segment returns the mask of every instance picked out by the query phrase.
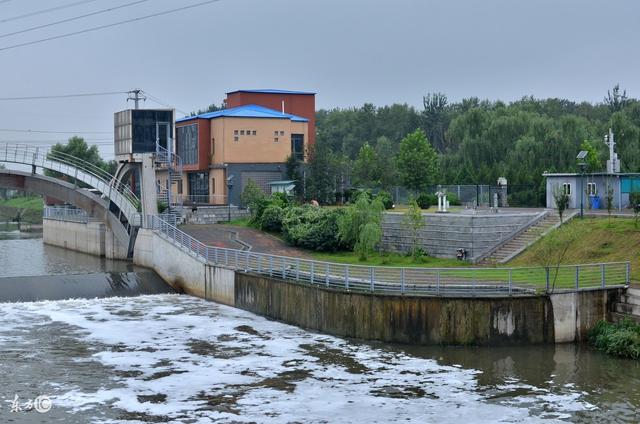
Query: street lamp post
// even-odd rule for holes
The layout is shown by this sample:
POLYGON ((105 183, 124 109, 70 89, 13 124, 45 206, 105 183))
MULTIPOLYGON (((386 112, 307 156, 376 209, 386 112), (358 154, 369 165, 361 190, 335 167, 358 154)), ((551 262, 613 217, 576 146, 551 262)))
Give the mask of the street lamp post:
POLYGON ((227 198, 228 204, 228 222, 232 221, 231 220, 231 193, 233 186, 233 181, 232 183, 233 176, 231 176, 227 178, 227 186, 228 190, 227 194, 228 200, 227 198))
POLYGON ((580 218, 584 218, 584 183, 585 171, 587 164, 585 160, 586 156, 588 155, 588 151, 580 151, 576 158, 580 161, 578 164, 581 172, 580 203, 580 218))

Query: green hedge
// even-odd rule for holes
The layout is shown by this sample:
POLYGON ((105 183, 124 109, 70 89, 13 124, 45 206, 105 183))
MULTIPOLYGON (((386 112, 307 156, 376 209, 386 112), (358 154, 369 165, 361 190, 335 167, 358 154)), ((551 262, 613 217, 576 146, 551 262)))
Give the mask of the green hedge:
POLYGON ((589 342, 597 348, 609 354, 636 359, 640 359, 640 325, 628 319, 618 323, 611 323, 604 321, 599 321, 594 328, 590 331, 588 336, 589 342))

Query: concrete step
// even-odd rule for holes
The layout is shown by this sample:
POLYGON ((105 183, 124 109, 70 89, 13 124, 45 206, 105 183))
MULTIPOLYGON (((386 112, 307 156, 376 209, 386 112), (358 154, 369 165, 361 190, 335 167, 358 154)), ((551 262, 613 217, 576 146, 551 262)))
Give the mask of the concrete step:
POLYGON ((636 323, 640 323, 640 317, 635 316, 616 312, 612 312, 611 315, 612 320, 614 323, 618 323, 623 321, 625 319, 630 319, 636 323))
POLYGON ((627 295, 636 297, 640 298, 640 289, 631 287, 627 289, 626 294, 627 295))
POLYGON ((636 305, 625 303, 616 302, 615 304, 614 302, 614 308, 615 312, 631 315, 638 316, 636 317, 640 318, 640 305, 636 305))
POLYGON ((621 296, 621 303, 636 305, 640 306, 640 297, 632 295, 626 294, 621 296))

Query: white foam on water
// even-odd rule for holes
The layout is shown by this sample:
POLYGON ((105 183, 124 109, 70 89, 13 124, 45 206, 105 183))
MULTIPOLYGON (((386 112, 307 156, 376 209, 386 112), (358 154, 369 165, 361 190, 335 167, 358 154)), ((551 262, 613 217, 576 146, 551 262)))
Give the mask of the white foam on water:
POLYGON ((466 369, 460 365, 442 366, 434 360, 415 357, 308 331, 273 321, 236 309, 186 296, 172 295, 155 295, 130 298, 87 299, 0 305, 0 318, 7 324, 0 335, 0 346, 12 341, 11 331, 58 322, 76 329, 65 335, 75 337, 91 346, 109 346, 89 358, 115 370, 103 388, 89 393, 55 380, 50 383, 62 391, 53 402, 74 411, 88 411, 115 407, 127 412, 161 416, 180 422, 187 419, 196 422, 261 422, 268 423, 301 422, 383 423, 402 420, 408 422, 528 423, 568 417, 573 412, 594 408, 582 399, 583 394, 566 385, 560 394, 513 381, 497 389, 503 391, 526 389, 532 394, 499 402, 488 400, 478 387, 476 370, 466 369), (531 414, 536 410, 552 411, 548 414, 531 414), (151 402, 145 397, 166 396, 151 402))

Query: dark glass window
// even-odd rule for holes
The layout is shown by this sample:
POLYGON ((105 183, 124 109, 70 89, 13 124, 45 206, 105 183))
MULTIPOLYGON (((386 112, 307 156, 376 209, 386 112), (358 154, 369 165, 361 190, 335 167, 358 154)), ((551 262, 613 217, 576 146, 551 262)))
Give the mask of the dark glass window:
POLYGON ((291 134, 291 152, 295 159, 300 161, 304 161, 304 134, 291 134))
POLYGON ((194 124, 176 128, 176 137, 177 155, 181 157, 183 164, 198 164, 198 124, 194 124))
POLYGON ((209 181, 207 172, 194 172, 188 174, 189 195, 194 196, 209 196, 209 181))

